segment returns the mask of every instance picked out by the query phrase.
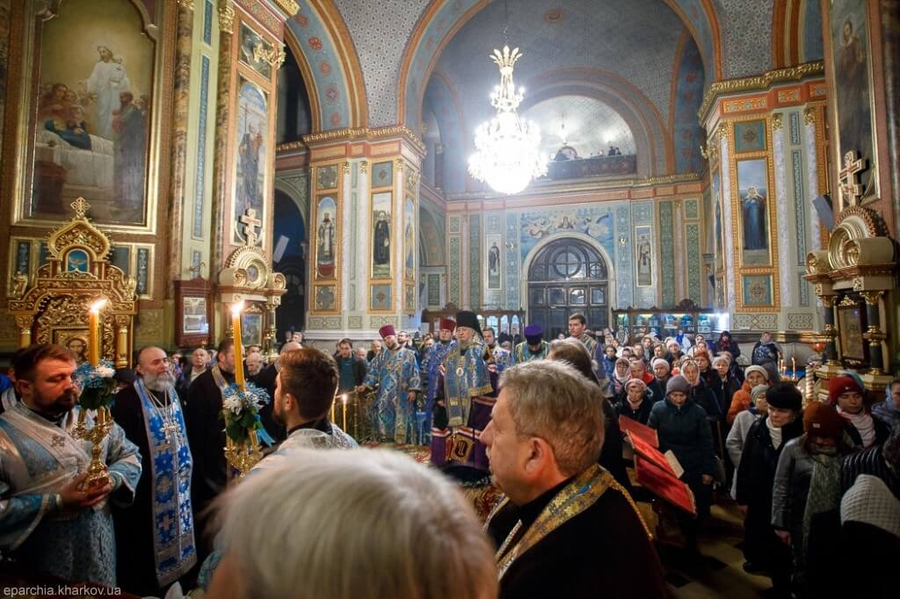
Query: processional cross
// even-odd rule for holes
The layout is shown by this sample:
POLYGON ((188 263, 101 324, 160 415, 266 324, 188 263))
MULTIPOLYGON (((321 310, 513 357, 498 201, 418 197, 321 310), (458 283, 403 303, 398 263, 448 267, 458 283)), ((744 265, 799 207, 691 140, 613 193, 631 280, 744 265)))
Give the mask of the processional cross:
POLYGON ((841 187, 845 200, 849 206, 855 206, 859 204, 864 192, 863 184, 858 183, 859 173, 866 170, 866 161, 858 156, 858 151, 852 150, 845 153, 844 160, 845 167, 840 171, 840 177, 841 187))
POLYGON ((256 231, 256 227, 261 227, 262 221, 256 217, 256 210, 252 208, 248 208, 243 216, 239 217, 239 221, 244 224, 243 231, 248 246, 256 246, 258 238, 256 231))

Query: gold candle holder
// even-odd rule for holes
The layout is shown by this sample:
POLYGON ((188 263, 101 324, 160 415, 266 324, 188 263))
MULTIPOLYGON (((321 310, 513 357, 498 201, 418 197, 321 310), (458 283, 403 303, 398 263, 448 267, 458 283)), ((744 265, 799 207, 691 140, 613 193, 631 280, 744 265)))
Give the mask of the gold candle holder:
POLYGON ((242 479, 262 458, 257 434, 255 430, 249 431, 249 439, 245 441, 236 442, 226 435, 226 446, 224 451, 227 463, 239 472, 238 478, 242 479))
POLYGON ((92 427, 88 429, 86 425, 86 410, 80 409, 79 417, 75 430, 75 434, 79 438, 91 441, 91 459, 87 471, 88 476, 79 486, 83 490, 96 486, 105 486, 110 480, 107 467, 102 458, 102 442, 112 428, 114 421, 107 407, 102 407, 97 410, 97 416, 92 427))

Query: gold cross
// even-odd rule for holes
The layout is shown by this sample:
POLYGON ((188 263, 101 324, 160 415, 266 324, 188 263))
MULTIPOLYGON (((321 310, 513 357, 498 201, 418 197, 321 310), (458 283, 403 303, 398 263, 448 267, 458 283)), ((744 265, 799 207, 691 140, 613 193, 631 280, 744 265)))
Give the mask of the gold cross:
POLYGON ((866 161, 858 156, 858 151, 852 150, 845 153, 844 158, 844 167, 840 172, 841 187, 845 200, 851 206, 858 205, 861 198, 864 192, 863 187, 858 181, 859 173, 866 169, 866 161))
POLYGON ((83 219, 91 206, 83 197, 78 197, 70 206, 75 212, 75 217, 79 219, 83 219))
POLYGON ((238 219, 244 225, 243 230, 246 240, 248 246, 255 246, 258 239, 255 229, 262 224, 261 220, 256 218, 256 211, 252 208, 248 208, 243 216, 238 219))

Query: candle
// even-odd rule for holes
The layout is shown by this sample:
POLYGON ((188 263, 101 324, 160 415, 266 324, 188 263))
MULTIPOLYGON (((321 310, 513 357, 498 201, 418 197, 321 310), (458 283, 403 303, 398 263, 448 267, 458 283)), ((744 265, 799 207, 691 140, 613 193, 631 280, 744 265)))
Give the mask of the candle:
POLYGON ((232 321, 235 361, 235 381, 238 387, 242 390, 245 388, 245 384, 243 366, 243 353, 241 323, 241 314, 243 307, 243 301, 232 305, 232 321))
POLYGON ((88 351, 89 363, 95 367, 99 365, 100 357, 100 323, 99 314, 100 310, 106 303, 106 299, 101 299, 93 304, 89 310, 89 334, 88 351))
POLYGON ((795 357, 792 354, 792 379, 797 380, 798 380, 796 361, 795 357))
POLYGON ((342 422, 343 426, 343 430, 347 431, 347 401, 348 397, 347 394, 343 394, 341 397, 343 408, 343 418, 342 422))

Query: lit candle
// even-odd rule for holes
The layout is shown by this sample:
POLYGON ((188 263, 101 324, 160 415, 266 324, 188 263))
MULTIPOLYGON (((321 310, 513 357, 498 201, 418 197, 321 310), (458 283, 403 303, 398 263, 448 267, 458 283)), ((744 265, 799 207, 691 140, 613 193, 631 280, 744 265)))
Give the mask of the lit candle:
POLYGON ((792 354, 792 379, 797 380, 798 380, 797 370, 795 357, 792 354))
POLYGON ((342 422, 343 426, 343 430, 347 431, 347 402, 348 398, 347 394, 342 394, 341 398, 343 406, 343 417, 342 422))
POLYGON ((94 303, 89 310, 89 331, 88 354, 90 364, 95 367, 99 365, 100 357, 100 322, 99 315, 100 309, 107 303, 105 298, 94 303))
POLYGON ((243 390, 245 386, 243 367, 243 351, 242 344, 241 315, 243 307, 243 301, 232 305, 232 321, 235 359, 235 381, 238 387, 243 390))

